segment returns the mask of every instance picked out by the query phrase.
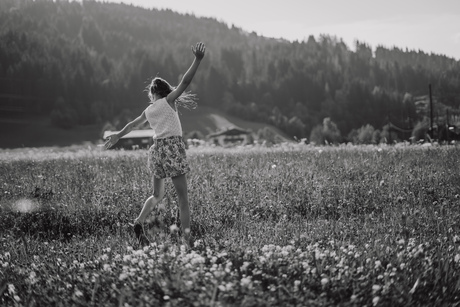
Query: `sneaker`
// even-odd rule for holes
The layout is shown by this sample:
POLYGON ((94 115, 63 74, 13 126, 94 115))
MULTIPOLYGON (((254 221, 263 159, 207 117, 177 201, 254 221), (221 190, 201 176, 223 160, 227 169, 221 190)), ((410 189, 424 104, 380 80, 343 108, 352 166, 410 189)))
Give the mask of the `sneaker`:
POLYGON ((142 226, 139 224, 135 224, 134 226, 134 230, 136 237, 136 238, 141 245, 143 246, 147 246, 151 243, 145 235, 142 226))

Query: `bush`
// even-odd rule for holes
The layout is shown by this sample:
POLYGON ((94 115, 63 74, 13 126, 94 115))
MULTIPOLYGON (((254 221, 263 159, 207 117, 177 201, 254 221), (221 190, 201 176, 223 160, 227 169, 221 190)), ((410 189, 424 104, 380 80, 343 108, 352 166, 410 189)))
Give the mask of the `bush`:
POLYGON ((340 142, 342 138, 340 131, 337 126, 334 122, 332 122, 330 118, 324 118, 322 126, 318 125, 314 127, 310 135, 310 140, 314 143, 319 145, 330 144, 336 144, 340 142))
POLYGON ((429 130, 429 123, 427 118, 426 117, 421 121, 417 122, 417 123, 414 127, 412 133, 412 137, 414 140, 416 142, 420 140, 425 139, 427 134, 429 130))

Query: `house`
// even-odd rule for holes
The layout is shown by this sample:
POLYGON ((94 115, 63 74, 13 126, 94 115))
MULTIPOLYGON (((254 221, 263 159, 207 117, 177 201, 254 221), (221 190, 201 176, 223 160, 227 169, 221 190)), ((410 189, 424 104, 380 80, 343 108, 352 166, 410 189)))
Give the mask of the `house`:
POLYGON ((231 127, 225 129, 208 135, 207 137, 213 144, 222 146, 237 145, 245 145, 249 143, 251 132, 235 126, 231 127))
MULTIPOLYGON (((111 149, 118 149, 122 148, 126 149, 130 149, 149 148, 153 143, 153 130, 133 130, 121 138, 111 149)), ((104 141, 108 136, 120 132, 118 131, 105 131, 103 135, 104 141)))

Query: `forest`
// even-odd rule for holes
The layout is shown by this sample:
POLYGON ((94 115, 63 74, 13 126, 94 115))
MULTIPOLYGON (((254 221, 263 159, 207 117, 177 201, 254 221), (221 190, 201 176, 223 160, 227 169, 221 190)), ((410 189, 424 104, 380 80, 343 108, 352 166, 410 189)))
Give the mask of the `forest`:
POLYGON ((133 118, 146 106, 148 99, 145 89, 150 80, 158 75, 176 84, 192 61, 190 46, 201 40, 207 45, 207 55, 190 89, 199 96, 199 104, 214 107, 246 120, 264 122, 274 125, 292 137, 328 142, 354 141, 359 143, 378 142, 385 136, 390 139, 405 138, 428 129, 430 116, 428 100, 430 83, 435 104, 435 119, 440 126, 458 119, 460 104, 460 61, 443 55, 379 45, 373 48, 364 42, 355 41, 355 46, 348 46, 339 38, 329 35, 313 36, 306 33, 307 40, 293 42, 260 36, 211 18, 201 18, 168 10, 146 9, 130 5, 85 0, 80 2, 59 0, 1 0, 0 8, 0 117, 48 116, 57 128, 68 129, 78 125, 109 123, 113 126, 120 127, 133 118))

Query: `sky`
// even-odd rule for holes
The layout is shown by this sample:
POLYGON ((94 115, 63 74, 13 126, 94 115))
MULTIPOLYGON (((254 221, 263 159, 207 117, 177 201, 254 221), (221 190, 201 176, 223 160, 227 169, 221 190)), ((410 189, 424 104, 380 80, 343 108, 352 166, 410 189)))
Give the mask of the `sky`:
POLYGON ((343 40, 353 51, 355 40, 367 43, 374 49, 379 45, 389 48, 395 47, 444 55, 460 60, 460 0, 387 0, 383 1, 363 0, 275 0, 271 1, 255 0, 119 0, 103 0, 107 2, 120 2, 148 8, 169 9, 181 13, 193 14, 197 17, 211 17, 223 22, 266 37, 282 38, 292 41, 296 40, 301 41, 306 39, 312 34, 316 39, 322 34, 331 35, 343 40))

